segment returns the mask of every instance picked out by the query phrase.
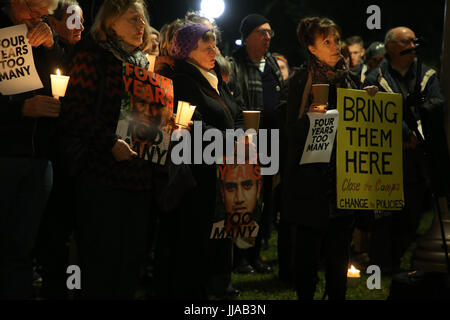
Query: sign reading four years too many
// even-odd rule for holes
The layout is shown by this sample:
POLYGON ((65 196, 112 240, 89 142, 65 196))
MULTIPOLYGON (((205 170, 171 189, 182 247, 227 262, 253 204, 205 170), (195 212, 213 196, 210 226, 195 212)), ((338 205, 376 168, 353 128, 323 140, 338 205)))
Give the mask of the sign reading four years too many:
POLYGON ((404 205, 403 185, 402 150, 402 98, 400 94, 378 93, 373 97, 368 96, 367 91, 338 88, 339 127, 337 137, 337 206, 341 209, 386 210, 401 210, 404 205))
POLYGON ((42 83, 36 71, 33 57, 32 48, 29 44, 27 38, 27 28, 24 24, 0 29, 0 92, 5 95, 17 94, 43 88, 42 83))

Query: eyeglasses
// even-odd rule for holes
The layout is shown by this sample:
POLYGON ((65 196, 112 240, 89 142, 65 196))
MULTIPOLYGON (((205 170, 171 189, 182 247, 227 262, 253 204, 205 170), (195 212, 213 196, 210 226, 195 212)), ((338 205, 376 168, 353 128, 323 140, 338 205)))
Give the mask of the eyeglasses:
POLYGON ((401 43, 401 44, 406 46, 407 45, 412 44, 410 43, 415 43, 417 40, 417 38, 407 38, 409 39, 405 39, 395 40, 399 43, 401 43))
POLYGON ((41 14, 40 12, 33 10, 30 6, 28 2, 28 0, 24 0, 25 3, 30 13, 30 16, 34 18, 39 18, 43 20, 48 19, 46 18, 50 15, 46 14, 41 14))
POLYGON ((256 30, 256 31, 259 35, 263 37, 267 35, 268 35, 272 38, 273 38, 275 34, 273 30, 263 29, 259 29, 261 30, 256 30))

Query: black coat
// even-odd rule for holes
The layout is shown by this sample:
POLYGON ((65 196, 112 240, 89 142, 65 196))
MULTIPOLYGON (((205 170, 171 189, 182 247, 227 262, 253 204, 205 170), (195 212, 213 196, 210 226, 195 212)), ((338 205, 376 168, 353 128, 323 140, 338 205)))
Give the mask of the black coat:
MULTIPOLYGON (((216 91, 194 65, 182 60, 176 60, 174 66, 173 84, 174 88, 174 108, 176 108, 179 100, 188 102, 196 107, 192 120, 202 122, 203 133, 206 129, 216 128, 224 133, 226 129, 232 129, 242 127, 242 111, 235 102, 225 82, 222 81, 217 65, 215 69, 219 81, 218 86, 220 96, 216 91)), ((191 168, 198 186, 197 185, 199 200, 198 198, 197 209, 203 208, 206 217, 214 213, 215 201, 216 165, 209 165, 203 164, 199 165, 193 164, 191 168)), ((191 130, 192 142, 196 137, 191 130)), ((191 154, 194 155, 194 149, 191 154)))
MULTIPOLYGON (((205 291, 208 274, 214 271, 209 261, 209 236, 213 220, 216 202, 216 165, 198 164, 192 164, 190 167, 197 186, 185 193, 178 207, 172 212, 161 214, 161 234, 170 233, 169 241, 165 244, 160 241, 161 246, 168 246, 160 250, 166 254, 157 261, 163 265, 158 270, 158 281, 162 282, 159 289, 161 295, 167 295, 188 298, 205 298, 205 291)), ((155 72, 172 79, 174 90, 174 109, 176 109, 179 100, 185 101, 197 107, 193 117, 193 121, 201 121, 204 130, 214 128, 222 131, 242 126, 242 112, 235 102, 225 83, 222 81, 218 67, 215 67, 215 71, 218 76, 219 95, 195 66, 181 60, 177 60, 167 57, 159 57, 156 63, 155 72)), ((196 137, 192 129, 191 134, 192 143, 196 137)), ((190 155, 194 155, 194 149, 190 155)))
MULTIPOLYGON (((0 150, 0 157, 27 157, 44 158, 48 159, 52 157, 56 146, 54 140, 56 132, 56 128, 57 118, 43 117, 39 118, 23 117, 22 110, 25 100, 32 97, 37 94, 51 96, 50 74, 55 72, 55 70, 51 70, 48 64, 48 60, 60 61, 60 51, 56 44, 50 49, 41 46, 32 48, 36 69, 43 84, 44 88, 20 94, 6 96, 0 94, 0 135, 6 138, 3 146, 0 150)), ((8 16, 0 9, 0 28, 10 27, 14 25, 8 16)), ((31 49, 31 45, 27 48, 31 49)))
MULTIPOLYGON (((307 81, 308 73, 306 67, 302 67, 289 79, 289 91, 287 107, 287 123, 286 127, 287 137, 287 151, 285 163, 286 172, 283 185, 283 208, 281 220, 316 229, 323 229, 327 227, 330 219, 336 212, 336 172, 335 159, 336 141, 334 145, 330 163, 316 163, 299 165, 309 130, 309 118, 305 115, 298 119, 302 96, 307 81)), ((328 110, 336 108, 336 89, 335 85, 330 85, 328 110)), ((358 78, 350 74, 354 83, 359 84, 358 78)))
MULTIPOLYGON (((422 67, 422 73, 420 76, 421 90, 424 100, 422 107, 423 112, 415 112, 416 118, 421 120, 423 131, 428 144, 431 157, 429 165, 433 174, 434 192, 440 195, 446 195, 450 190, 450 157, 448 151, 443 119, 445 119, 444 113, 445 103, 440 87, 439 80, 436 72, 429 67, 423 64, 422 67)), ((390 66, 389 60, 385 57, 378 68, 370 72, 365 79, 364 85, 376 85, 380 91, 387 92, 402 93, 404 98, 403 103, 407 105, 406 100, 408 93, 412 93, 417 75, 417 61, 413 62, 404 78, 390 66), (400 78, 409 83, 408 92, 403 92, 399 84, 400 78)), ((425 169, 419 169, 422 165, 422 155, 416 155, 424 151, 406 149, 403 156, 404 180, 406 184, 411 183, 423 183, 423 179, 421 170, 428 171, 425 169)), ((408 140, 411 132, 404 120, 403 123, 403 141, 408 140)), ((415 111, 417 109, 413 108, 411 110, 415 111)))

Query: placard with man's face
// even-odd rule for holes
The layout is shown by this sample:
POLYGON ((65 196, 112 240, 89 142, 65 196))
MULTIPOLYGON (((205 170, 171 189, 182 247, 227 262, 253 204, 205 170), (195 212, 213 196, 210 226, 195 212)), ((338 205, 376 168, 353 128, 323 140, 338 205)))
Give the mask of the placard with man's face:
POLYGON ((217 198, 218 198, 215 217, 211 235, 211 239, 233 238, 239 246, 248 247, 253 245, 259 229, 259 223, 261 212, 262 180, 259 164, 247 164, 218 165, 217 176, 217 198))
POLYGON ((154 73, 126 63, 124 67, 124 85, 126 93, 122 103, 120 118, 117 128, 116 133, 120 138, 127 142, 134 151, 138 154, 138 158, 151 161, 158 164, 164 164, 168 154, 171 133, 173 129, 174 123, 172 115, 173 111, 173 85, 172 80, 154 73))

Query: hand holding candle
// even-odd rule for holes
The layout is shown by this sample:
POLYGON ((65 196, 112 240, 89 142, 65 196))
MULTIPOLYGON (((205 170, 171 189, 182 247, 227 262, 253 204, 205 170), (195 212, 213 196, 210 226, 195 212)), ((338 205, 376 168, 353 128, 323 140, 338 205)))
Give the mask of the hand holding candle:
POLYGON ((57 69, 57 73, 56 75, 52 74, 50 75, 51 77, 51 81, 52 93, 54 97, 54 98, 59 99, 59 97, 64 97, 68 84, 70 77, 68 76, 61 75, 61 73, 59 69, 57 69))

